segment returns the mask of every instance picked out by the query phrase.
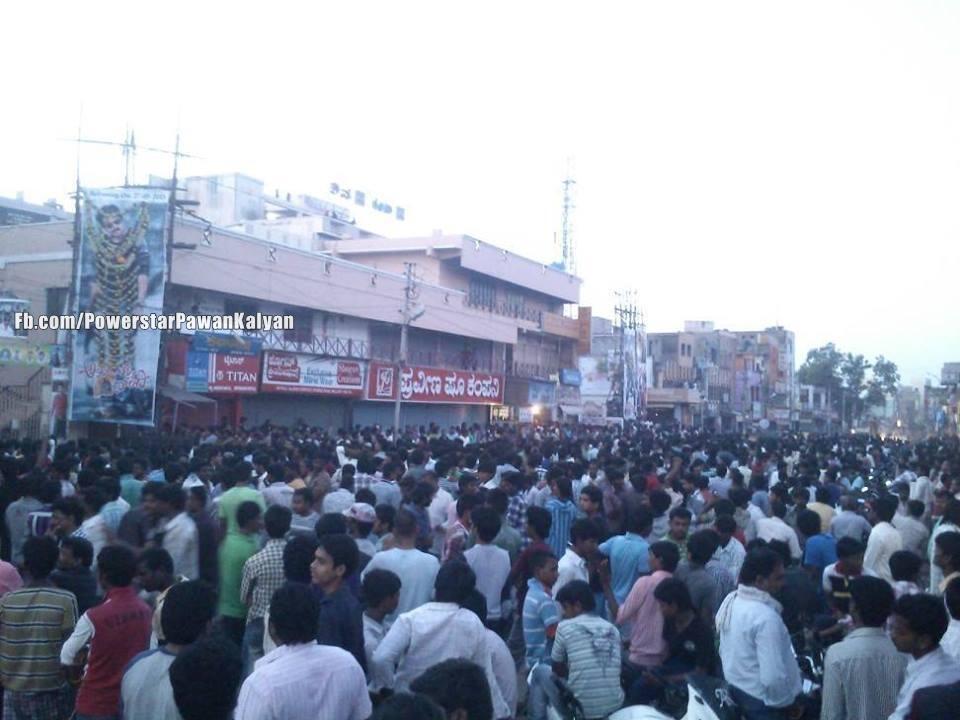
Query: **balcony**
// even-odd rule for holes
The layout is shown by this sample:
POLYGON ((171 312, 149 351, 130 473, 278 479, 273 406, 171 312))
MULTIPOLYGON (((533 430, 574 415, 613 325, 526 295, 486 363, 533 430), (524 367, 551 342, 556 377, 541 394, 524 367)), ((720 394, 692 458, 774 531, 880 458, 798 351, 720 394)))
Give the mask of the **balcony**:
POLYGON ((569 318, 554 313, 544 312, 540 314, 540 329, 545 333, 571 339, 578 340, 580 332, 580 325, 578 320, 569 318))
POLYGON ((548 380, 553 376, 559 375, 560 367, 556 365, 543 365, 532 363, 514 362, 512 366, 512 375, 521 378, 548 380))
POLYGON ((465 305, 472 308, 489 312, 501 316, 508 317, 533 323, 540 327, 542 323, 541 311, 506 303, 493 303, 481 302, 473 300, 468 295, 464 300, 465 305))
POLYGON ((262 331, 244 334, 262 341, 264 349, 324 356, 357 359, 369 359, 368 343, 362 340, 328 336, 304 335, 292 336, 281 331, 262 331))
POLYGON ((697 405, 701 403, 701 398, 699 390, 687 388, 649 388, 647 391, 647 399, 648 405, 655 406, 693 405, 697 405))
MULTIPOLYGON (((467 351, 457 352, 407 350, 407 365, 478 372, 497 373, 504 373, 504 363, 502 357, 492 357, 467 351)), ((399 344, 387 343, 376 343, 371 346, 370 359, 393 363, 398 362, 400 357, 399 344)))

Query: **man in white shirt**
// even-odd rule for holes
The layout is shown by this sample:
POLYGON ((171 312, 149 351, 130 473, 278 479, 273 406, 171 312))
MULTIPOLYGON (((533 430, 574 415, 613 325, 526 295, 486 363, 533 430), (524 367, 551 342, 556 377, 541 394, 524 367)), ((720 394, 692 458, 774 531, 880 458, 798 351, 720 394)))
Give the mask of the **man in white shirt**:
POLYGON ((893 553, 903 549, 903 541, 901 535, 891 523, 895 515, 899 504, 897 498, 890 496, 883 496, 872 501, 869 506, 870 510, 871 520, 874 524, 869 537, 864 558, 864 568, 871 571, 877 576, 893 584, 893 579, 889 564, 889 560, 893 553))
POLYGON ((401 578, 402 584, 397 610, 386 617, 387 624, 391 624, 398 615, 415 609, 429 602, 431 598, 440 565, 436 557, 418 550, 416 546, 418 529, 416 519, 409 511, 401 510, 396 515, 393 531, 394 548, 376 553, 364 569, 363 576, 375 569, 389 570, 401 578))
POLYGON ((802 555, 798 537, 796 531, 787 524, 784 519, 787 511, 786 506, 782 501, 776 500, 771 502, 772 517, 764 517, 756 522, 756 528, 757 538, 769 543, 773 540, 778 540, 787 544, 790 550, 791 556, 795 561, 800 559, 802 555))
POLYGON ((500 530, 502 520, 491 507, 480 507, 472 512, 471 521, 476 532, 477 544, 464 553, 464 558, 477 577, 477 588, 485 598, 488 618, 492 625, 499 629, 503 616, 502 609, 502 600, 511 570, 509 552, 492 544, 500 530))
POLYGON ((366 720, 370 715, 372 708, 363 671, 351 653, 336 647, 317 644, 316 639, 319 600, 308 586, 289 582, 274 593, 270 608, 269 632, 279 647, 257 661, 254 671, 246 680, 240 690, 235 720, 285 720, 289 718, 323 718, 327 720, 366 720))
POLYGON ((473 661, 484 670, 490 689, 496 718, 509 717, 509 710, 499 690, 493 670, 491 656, 487 648, 486 629, 475 614, 460 606, 475 589, 476 576, 466 563, 455 561, 445 564, 439 571, 435 586, 435 600, 399 616, 381 642, 373 656, 373 673, 393 674, 393 689, 399 692, 406 691, 412 682, 431 666, 448 659, 458 658, 473 661))
POLYGON ((726 680, 730 686, 731 694, 747 720, 776 717, 775 713, 788 711, 796 706, 796 700, 802 689, 801 678, 787 629, 781 618, 782 606, 771 596, 782 588, 785 574, 782 559, 772 550, 761 547, 748 552, 742 567, 738 589, 724 600, 716 616, 720 655, 726 680))
POLYGON ((921 559, 925 559, 930 534, 929 530, 922 521, 925 510, 923 503, 918 500, 908 500, 907 505, 907 515, 897 514, 892 523, 896 529, 900 532, 903 543, 903 549, 915 554, 921 559))
POLYGON ((191 580, 199 579, 199 545, 198 532, 195 521, 184 511, 186 497, 183 490, 175 485, 169 484, 161 487, 157 495, 157 508, 161 518, 162 547, 170 554, 174 565, 174 574, 183 576, 191 580))
POLYGON ((575 521, 571 527, 571 540, 564 554, 558 562, 558 578, 552 589, 552 593, 555 597, 560 589, 569 582, 576 580, 589 581, 588 560, 596 554, 599 540, 599 529, 592 521, 585 519, 580 519, 575 521))
POLYGON ((941 600, 928 594, 903 595, 894 606, 890 631, 890 636, 898 651, 911 655, 912 659, 907 666, 905 679, 897 699, 897 705, 889 720, 905 720, 911 716, 911 705, 914 694, 918 689, 960 682, 960 664, 942 649, 940 642, 948 627, 948 615, 941 600))
POLYGON ((285 481, 285 470, 282 464, 276 463, 269 468, 262 492, 264 499, 268 506, 273 505, 280 505, 289 509, 292 504, 292 497, 294 490, 285 481))

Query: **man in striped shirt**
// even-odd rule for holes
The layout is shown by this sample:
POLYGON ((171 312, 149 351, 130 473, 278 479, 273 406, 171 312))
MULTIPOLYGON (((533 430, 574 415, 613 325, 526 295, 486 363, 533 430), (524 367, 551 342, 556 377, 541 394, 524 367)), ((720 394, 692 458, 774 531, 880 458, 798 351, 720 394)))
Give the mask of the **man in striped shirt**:
POLYGON ((77 603, 72 593, 54 587, 49 579, 59 556, 58 544, 50 537, 34 537, 27 540, 23 547, 24 566, 30 580, 23 588, 9 593, 0 600, 0 680, 4 688, 4 717, 16 720, 33 720, 37 718, 64 719, 70 717, 73 709, 73 693, 63 676, 60 666, 60 654, 63 643, 72 632, 77 620, 77 603))
POLYGON ((824 664, 824 682, 821 720, 871 720, 888 717, 896 707, 898 691, 903 681, 907 657, 898 652, 886 633, 885 626, 894 604, 894 592, 888 583, 876 577, 860 576, 850 583, 850 610, 854 623, 854 628, 843 641, 830 647, 827 652, 824 664))

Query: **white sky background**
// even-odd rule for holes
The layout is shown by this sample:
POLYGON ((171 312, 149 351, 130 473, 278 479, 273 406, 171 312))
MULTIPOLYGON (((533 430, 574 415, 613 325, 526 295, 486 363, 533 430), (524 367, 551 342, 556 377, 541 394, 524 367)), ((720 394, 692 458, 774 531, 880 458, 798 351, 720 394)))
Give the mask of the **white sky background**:
MULTIPOLYGON (((241 171, 287 190, 324 196, 331 179, 366 187, 408 210, 408 230, 464 232, 543 261, 557 260, 562 181, 570 157, 577 182, 574 226, 584 302, 609 315, 615 289, 635 287, 652 331, 680 329, 685 318, 714 320, 718 327, 745 329, 781 323, 796 332, 799 366, 807 349, 829 341, 871 357, 882 352, 900 365, 904 381, 917 383, 960 354, 957 301, 960 255, 960 2, 623 2, 395 2, 249 3, 6 3, 1 18, 0 195, 24 191, 29 201, 64 196, 73 184, 75 149, 59 139, 75 136, 81 109, 85 136, 120 140, 129 124, 141 145, 172 146, 178 122, 184 150, 205 158, 183 162, 183 174, 241 171)), ((85 185, 112 184, 123 180, 119 150, 88 147, 81 152, 85 185)), ((139 154, 136 178, 169 173, 169 159, 139 154)))

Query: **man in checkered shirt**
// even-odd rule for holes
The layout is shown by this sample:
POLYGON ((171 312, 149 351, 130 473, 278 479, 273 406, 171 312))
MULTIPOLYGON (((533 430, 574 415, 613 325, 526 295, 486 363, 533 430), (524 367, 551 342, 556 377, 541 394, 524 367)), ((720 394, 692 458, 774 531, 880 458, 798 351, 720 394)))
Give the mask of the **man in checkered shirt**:
POLYGON ((273 505, 265 512, 264 523, 268 538, 265 547, 249 558, 244 565, 240 592, 240 596, 249 607, 242 649, 245 676, 252 672, 254 664, 263 654, 264 619, 273 593, 284 584, 283 557, 287 534, 290 529, 292 514, 288 508, 280 505, 273 505))

